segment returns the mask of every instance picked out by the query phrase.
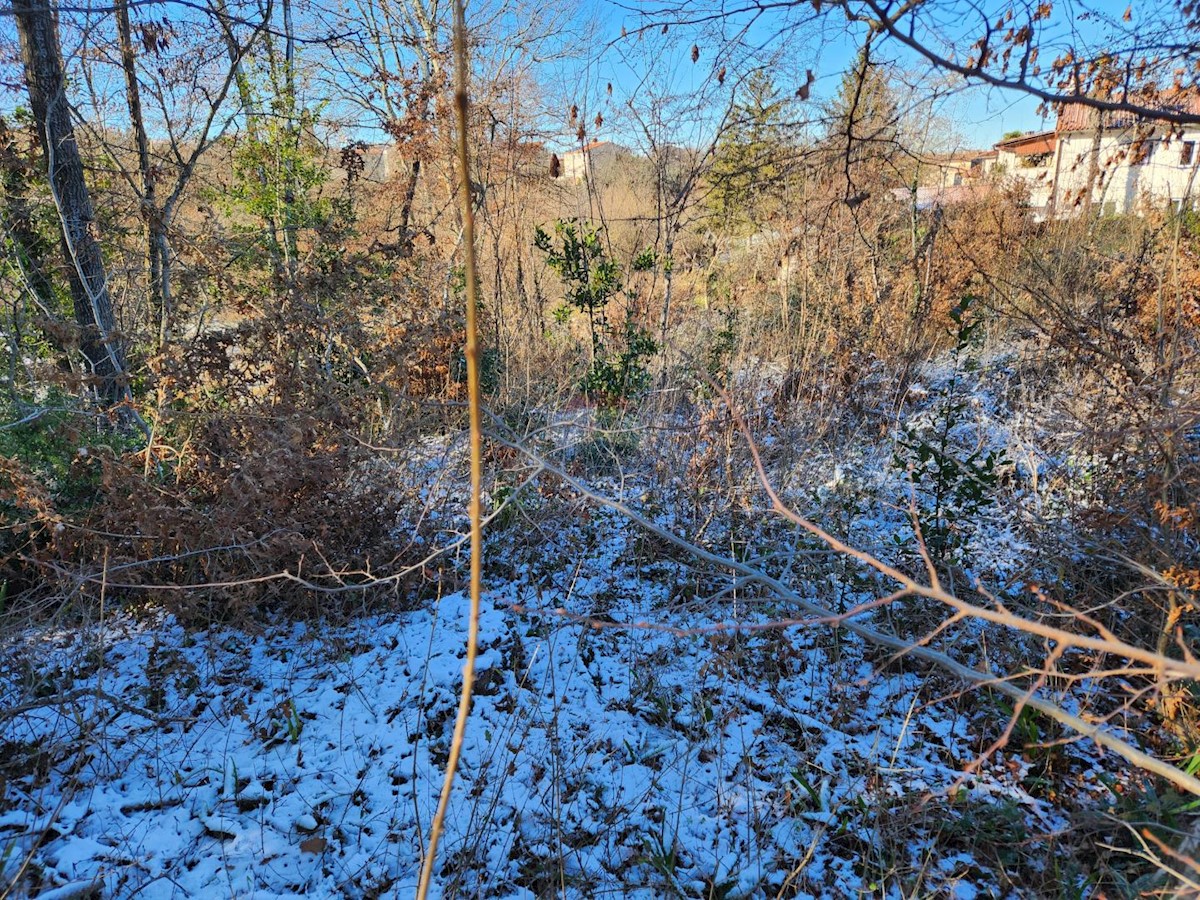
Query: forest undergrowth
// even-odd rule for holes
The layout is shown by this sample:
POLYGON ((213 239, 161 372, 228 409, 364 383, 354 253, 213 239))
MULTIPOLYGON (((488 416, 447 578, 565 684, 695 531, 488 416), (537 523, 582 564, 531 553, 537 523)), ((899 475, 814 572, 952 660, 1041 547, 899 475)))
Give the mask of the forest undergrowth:
MULTIPOLYGON (((751 439, 780 498, 803 515, 896 568, 921 576, 930 562, 960 596, 1060 625, 1068 605, 1134 644, 1195 629, 1188 588, 1135 563, 1132 544, 1096 526, 1120 515, 1133 536, 1180 527, 1170 516, 1140 521, 1102 488, 1118 458, 1089 454, 1079 445, 1078 370, 1044 341, 988 341, 960 329, 955 347, 912 369, 903 391, 868 370, 839 417, 811 414, 821 399, 780 398, 787 374, 766 369, 722 394, 699 382, 692 405, 667 413, 630 408, 611 415, 526 407, 492 419, 482 658, 468 739, 436 882, 445 896, 587 896, 610 891, 650 896, 1131 896, 1166 888, 1194 818, 1189 797, 987 687, 971 690, 939 669, 818 620, 758 583, 691 555, 575 487, 622 500, 658 527, 722 557, 753 565, 818 604, 1022 685, 1036 677, 1055 702, 1188 771, 1195 771, 1194 705, 1186 687, 1158 690, 1151 675, 1077 648, 1050 653, 1039 639, 977 620, 956 618, 924 596, 875 605, 888 580, 773 513, 751 462, 751 439)), ((4 655, 5 867, 19 895, 89 896, 390 896, 411 891, 447 748, 463 646, 462 544, 413 570, 419 594, 388 580, 371 591, 346 590, 370 571, 319 584, 314 603, 280 616, 267 593, 229 625, 200 623, 195 607, 166 598, 172 612, 116 599, 131 586, 118 565, 98 573, 101 605, 65 604, 50 622, 9 630, 4 655)), ((417 555, 464 532, 464 434, 452 427, 388 453, 376 448, 344 469, 335 491, 417 555)))
MULTIPOLYGON (((641 93, 610 82, 592 98, 553 95, 544 65, 584 56, 559 42, 557 10, 508 9, 473 25, 403 3, 337 7, 190 2, 196 36, 128 7, 68 9, 28 0, 0 34, 1 89, 27 95, 0 123, 0 898, 379 898, 420 894, 425 864, 439 897, 977 897, 1132 898, 1200 896, 1200 220, 1189 203, 1196 164, 1190 97, 1161 65, 1197 53, 1195 9, 1184 3, 1169 54, 1126 59, 1126 79, 1158 70, 1143 94, 1118 85, 1107 48, 1083 68, 1073 51, 1060 58, 1046 109, 1096 125, 1092 164, 1065 173, 1086 186, 1040 203, 1042 150, 1002 168, 999 151, 966 154, 935 109, 944 88, 872 56, 896 22, 871 19, 873 2, 834 4, 864 41, 836 87, 782 49, 768 61, 734 41, 712 55, 711 32, 642 22, 612 45, 641 93), (1192 166, 1185 196, 1107 198, 1119 171, 1192 166), (1133 128, 1101 166, 1104 127, 1133 128)), ((1006 51, 978 43, 978 67, 1030 58, 1055 4, 1001 16, 1006 51)))

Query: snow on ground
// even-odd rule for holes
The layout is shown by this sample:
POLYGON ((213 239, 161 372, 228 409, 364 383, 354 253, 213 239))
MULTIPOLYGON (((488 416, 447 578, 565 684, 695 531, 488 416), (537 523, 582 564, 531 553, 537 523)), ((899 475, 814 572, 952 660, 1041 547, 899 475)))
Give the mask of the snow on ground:
MULTIPOLYGON (((906 885, 945 897, 1017 896, 1016 889, 977 841, 1008 842, 1024 857, 1067 824, 1062 811, 1026 793, 1022 756, 1001 754, 973 775, 963 775, 1004 717, 1004 709, 978 692, 962 703, 955 684, 881 654, 825 627, 736 633, 703 629, 734 616, 751 624, 793 615, 767 598, 721 591, 720 577, 640 550, 631 526, 595 510, 562 530, 525 535, 525 555, 506 556, 503 534, 490 551, 494 571, 484 598, 477 694, 439 858, 436 895, 497 898, 615 894, 645 897, 900 896, 906 885), (643 626, 646 621, 694 632, 682 635, 643 626)), ((0 861, 4 882, 17 878, 27 896, 142 898, 360 898, 411 895, 442 780, 461 678, 468 603, 453 593, 423 608, 336 625, 316 623, 189 631, 170 619, 121 617, 85 631, 30 631, 0 650, 0 861)), ((843 532, 881 546, 906 525, 904 509, 865 506, 864 495, 904 496, 904 474, 868 454, 817 459, 809 493, 825 506, 844 505, 843 532)), ((1002 406, 981 393, 959 438, 967 443, 1003 442, 1002 406)), ((977 541, 1010 558, 1026 550, 1003 516, 977 541)), ((831 568, 817 580, 805 563, 792 571, 816 597, 850 582, 831 568)), ((1074 758, 1082 791, 1105 791, 1082 750, 1074 758)), ((930 372, 920 397, 935 397, 945 376, 930 372)), ((849 604, 871 596, 872 584, 858 582, 849 604)), ((662 520, 672 524, 676 512, 664 502, 662 520)))
MULTIPOLYGON (((872 808, 909 793, 950 788, 972 756, 965 720, 950 707, 928 706, 917 674, 875 676, 851 646, 833 666, 830 647, 768 637, 739 640, 719 651, 702 638, 569 625, 559 617, 515 614, 510 606, 530 600, 505 589, 486 595, 478 692, 441 853, 443 895, 506 897, 591 894, 603 886, 641 887, 640 895, 773 895, 815 842, 821 848, 792 880, 801 892, 820 897, 868 889, 859 858, 871 845, 872 808)), ((5 757, 39 756, 53 773, 37 788, 9 782, 0 828, 12 869, 42 836, 31 866, 41 887, 103 883, 106 898, 407 896, 415 885, 424 840, 441 783, 462 665, 467 602, 457 593, 426 610, 334 628, 271 628, 258 636, 216 629, 193 635, 176 625, 122 622, 98 632, 79 669, 52 664, 80 662, 78 654, 46 637, 23 647, 19 659, 77 699, 21 714, 3 727, 5 757)), ((1050 831, 1056 816, 1006 778, 986 776, 968 782, 971 794, 1009 797, 1050 831)), ((969 864, 943 871, 941 881, 979 880, 969 864)), ((879 861, 880 871, 912 860, 879 861)))

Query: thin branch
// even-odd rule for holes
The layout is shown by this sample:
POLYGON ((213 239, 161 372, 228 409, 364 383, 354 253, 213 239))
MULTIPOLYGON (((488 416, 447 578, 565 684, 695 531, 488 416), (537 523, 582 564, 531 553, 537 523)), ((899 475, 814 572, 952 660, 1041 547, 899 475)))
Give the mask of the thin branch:
POLYGON ((468 75, 464 0, 454 0, 454 51, 456 67, 455 105, 457 132, 457 159, 459 171, 459 198, 463 223, 466 288, 466 358, 470 437, 471 492, 469 508, 470 522, 470 608, 462 687, 443 785, 424 857, 417 894, 418 900, 427 898, 433 875, 433 868, 465 736, 472 698, 478 642, 482 585, 482 406, 480 382, 480 355, 477 320, 477 272, 475 250, 475 228, 470 176, 468 75))
MULTIPOLYGON (((1026 690, 990 673, 970 667, 943 653, 854 621, 846 621, 841 626, 870 642, 934 664, 971 685, 989 688, 1020 702, 1101 746, 1114 752, 1144 771, 1160 776, 1185 792, 1200 796, 1200 779, 1146 753, 1096 723, 1087 721, 1043 697, 1029 694, 1026 690)), ((526 456, 591 501, 620 513, 632 522, 699 559, 753 578, 781 598, 818 617, 835 618, 835 612, 801 596, 782 582, 747 564, 709 551, 650 521, 624 502, 601 494, 519 442, 492 435, 494 440, 526 456)), ((1001 623, 1017 629, 1029 623, 1007 615, 1001 623)), ((1156 658, 1158 671, 1167 663, 1176 663, 1153 654, 1145 654, 1156 658)), ((828 540, 835 549, 847 546, 828 535, 828 540)), ((859 559, 867 555, 847 547, 848 554, 859 559)), ((976 607, 956 601, 967 609, 980 612, 976 607)), ((917 592, 929 596, 927 587, 917 592)), ((1117 653, 1115 648, 1109 647, 1106 652, 1117 653)), ((493 419, 501 429, 504 425, 493 419)))

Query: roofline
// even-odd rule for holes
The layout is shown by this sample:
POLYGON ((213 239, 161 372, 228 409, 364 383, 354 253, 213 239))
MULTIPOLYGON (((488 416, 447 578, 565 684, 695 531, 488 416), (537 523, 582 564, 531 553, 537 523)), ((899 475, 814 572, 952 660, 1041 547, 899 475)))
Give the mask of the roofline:
POLYGON ((1030 143, 1055 138, 1057 133, 1054 129, 1045 131, 1027 134, 999 142, 994 145, 994 149, 996 150, 1013 148, 1023 143, 1030 143))
POLYGON ((965 150, 950 153, 921 155, 916 156, 917 161, 924 164, 935 165, 958 162, 968 162, 977 158, 982 153, 991 151, 973 150, 965 150))
POLYGON ((562 156, 585 153, 599 147, 607 145, 618 146, 614 142, 606 140, 595 140, 583 146, 564 152, 562 156))

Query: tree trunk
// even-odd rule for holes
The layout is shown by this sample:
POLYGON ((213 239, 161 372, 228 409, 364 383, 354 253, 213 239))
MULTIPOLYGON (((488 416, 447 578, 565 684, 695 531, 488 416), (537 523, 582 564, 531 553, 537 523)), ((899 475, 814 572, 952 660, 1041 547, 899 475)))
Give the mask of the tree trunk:
POLYGON ((421 168, 421 162, 419 157, 414 157, 411 163, 401 205, 399 231, 402 255, 407 256, 411 255, 413 249, 414 237, 410 229, 413 205, 421 168))
MULTIPOLYGON (((239 46, 231 27, 232 18, 227 9, 225 0, 214 0, 214 8, 221 26, 222 36, 233 71, 234 81, 245 118, 249 137, 253 140, 259 140, 258 119, 260 114, 256 111, 251 87, 242 67, 243 48, 239 46)), ((267 215, 265 220, 270 238, 270 249, 274 274, 278 282, 282 283, 284 279, 284 265, 280 253, 280 243, 278 223, 274 215, 267 215)), ((259 182, 265 187, 269 179, 264 169, 260 166, 257 172, 259 182)), ((264 28, 270 15, 271 5, 268 1, 264 13, 264 28)))
POLYGON ((286 138, 288 145, 283 157, 283 186, 284 254, 287 271, 287 284, 289 292, 296 290, 298 271, 298 227, 296 205, 299 198, 295 167, 300 151, 302 137, 296 117, 298 97, 295 74, 295 38, 292 7, 292 0, 282 0, 285 40, 283 86, 286 98, 286 138))
POLYGON ((1093 138, 1090 152, 1086 187, 1085 210, 1085 215, 1090 219, 1096 205, 1094 195, 1101 182, 1102 174, 1100 160, 1103 136, 1103 114, 1097 110, 1095 114, 1096 128, 1093 138))
POLYGON ((48 169, 49 182, 60 218, 62 247, 77 322, 81 330, 80 349, 96 380, 96 392, 106 401, 116 403, 128 397, 124 347, 115 329, 113 310, 100 247, 96 239, 93 209, 73 128, 65 87, 57 20, 48 0, 12 0, 33 118, 39 125, 39 135, 48 169))
POLYGON ((157 316, 157 348, 161 351, 167 340, 170 310, 165 302, 169 292, 164 283, 164 259, 166 247, 164 212, 159 208, 156 193, 156 178, 151 165, 148 139, 144 123, 136 65, 136 52, 134 47, 127 0, 117 0, 114 6, 126 88, 126 99, 136 144, 141 185, 141 213, 145 227, 146 249, 151 307, 157 316))

